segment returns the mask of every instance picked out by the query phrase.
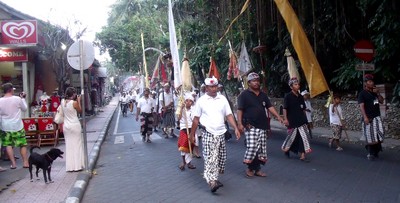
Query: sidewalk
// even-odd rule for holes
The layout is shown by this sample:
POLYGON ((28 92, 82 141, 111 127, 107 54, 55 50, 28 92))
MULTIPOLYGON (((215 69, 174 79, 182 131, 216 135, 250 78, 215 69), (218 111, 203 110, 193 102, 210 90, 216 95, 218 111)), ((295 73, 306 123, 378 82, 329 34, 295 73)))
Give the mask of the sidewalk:
MULTIPOLYGON (((23 203, 28 202, 32 203, 55 202, 79 202, 79 200, 83 194, 89 178, 91 174, 86 171, 78 173, 65 172, 65 160, 58 158, 53 162, 51 174, 54 183, 44 184, 43 175, 41 171, 39 173, 40 180, 34 180, 34 182, 30 182, 29 172, 28 169, 22 168, 22 164, 20 159, 17 160, 17 169, 9 169, 9 161, 0 161, 0 165, 8 170, 0 173, 0 202, 4 202, 23 203)), ((114 96, 109 105, 102 107, 97 115, 91 118, 86 121, 87 143, 89 166, 89 171, 92 171, 98 156, 100 148, 106 134, 113 115, 118 104, 118 98, 114 96)), ((51 147, 46 146, 37 151, 40 153, 46 153, 51 147)), ((65 152, 65 144, 61 143, 56 147, 65 152)), ((18 148, 15 155, 20 156, 18 148)))
MULTIPOLYGON (((312 134, 314 138, 325 138, 327 141, 328 144, 328 138, 331 137, 332 133, 331 129, 329 128, 315 127, 316 128, 312 129, 312 134)), ((346 130, 347 134, 349 138, 349 142, 353 144, 364 144, 364 140, 361 140, 361 131, 352 131, 346 130)), ((395 139, 391 138, 385 138, 384 142, 382 143, 382 147, 388 149, 400 148, 400 140, 395 139)), ((271 121, 271 129, 274 130, 281 130, 285 131, 286 127, 279 123, 280 122, 273 119, 271 121)), ((343 139, 346 139, 346 136, 344 130, 343 133, 343 139)), ((346 142, 348 141, 344 141, 342 142, 346 142)))

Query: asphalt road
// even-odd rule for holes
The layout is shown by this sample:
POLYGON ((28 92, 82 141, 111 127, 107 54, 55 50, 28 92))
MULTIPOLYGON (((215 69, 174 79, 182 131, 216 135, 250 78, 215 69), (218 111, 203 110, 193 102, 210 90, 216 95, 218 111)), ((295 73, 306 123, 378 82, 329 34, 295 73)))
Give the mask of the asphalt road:
POLYGON ((344 151, 340 152, 328 148, 327 140, 315 139, 311 141, 312 153, 308 155, 311 163, 302 163, 295 154, 288 160, 279 149, 285 137, 285 131, 273 129, 273 135, 268 141, 268 152, 269 160, 262 170, 269 175, 265 178, 258 177, 246 178, 244 174, 245 166, 242 161, 245 150, 243 140, 227 142, 228 158, 225 174, 220 176, 220 181, 225 185, 214 194, 210 192, 208 186, 202 176, 203 164, 202 159, 194 159, 197 169, 181 171, 178 168, 181 158, 177 148, 177 139, 164 139, 161 135, 153 134, 152 143, 142 143, 139 131, 139 125, 130 114, 124 118, 117 110, 110 129, 102 147, 95 171, 81 202, 249 202, 386 202, 391 203, 400 201, 400 152, 396 150, 386 150, 381 153, 381 159, 369 162, 366 158, 366 152, 362 145, 348 144, 343 145, 344 151))

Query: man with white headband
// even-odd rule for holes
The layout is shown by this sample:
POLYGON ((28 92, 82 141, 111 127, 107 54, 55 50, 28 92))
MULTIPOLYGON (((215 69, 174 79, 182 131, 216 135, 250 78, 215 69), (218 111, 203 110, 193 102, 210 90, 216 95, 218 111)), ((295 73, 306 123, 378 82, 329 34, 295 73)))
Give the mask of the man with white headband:
POLYGON ((226 130, 225 123, 224 124, 225 118, 229 121, 230 125, 234 128, 237 139, 240 139, 240 133, 238 129, 227 99, 222 95, 217 95, 218 87, 218 80, 214 77, 205 79, 206 90, 206 94, 199 98, 196 105, 192 127, 189 138, 193 143, 196 129, 197 129, 199 122, 205 127, 205 131, 202 137, 203 143, 204 171, 204 177, 209 185, 211 192, 216 192, 220 187, 224 187, 222 183, 218 181, 219 174, 223 174, 225 170, 226 156, 225 134, 226 130))

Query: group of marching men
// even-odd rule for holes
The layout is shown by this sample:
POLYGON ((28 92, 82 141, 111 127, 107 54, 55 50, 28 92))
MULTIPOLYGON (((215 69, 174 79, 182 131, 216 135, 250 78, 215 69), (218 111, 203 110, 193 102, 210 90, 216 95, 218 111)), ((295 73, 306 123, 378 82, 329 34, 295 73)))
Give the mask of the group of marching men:
MULTIPOLYGON (((176 123, 176 117, 175 112, 177 104, 178 106, 180 96, 178 92, 173 89, 169 83, 164 83, 157 94, 156 90, 151 91, 149 88, 145 88, 142 94, 140 94, 135 90, 127 92, 123 91, 121 94, 119 99, 120 103, 121 111, 123 111, 125 104, 129 109, 132 115, 133 114, 135 105, 137 109, 136 114, 136 120, 141 122, 141 133, 143 141, 146 142, 151 143, 150 136, 153 131, 158 132, 157 128, 161 129, 165 138, 173 137, 177 137, 173 132, 176 127, 179 128, 179 119, 176 123)), ((201 91, 195 88, 193 92, 187 93, 184 95, 191 95, 194 101, 201 96, 205 94, 205 85, 201 85, 201 91)))
MULTIPOLYGON (((310 135, 309 122, 306 114, 307 106, 304 99, 304 94, 300 92, 300 84, 297 78, 291 78, 288 83, 292 90, 285 95, 283 107, 283 116, 279 115, 266 94, 261 91, 260 76, 254 72, 247 74, 247 81, 248 89, 242 91, 238 97, 237 123, 227 98, 221 94, 221 87, 215 77, 206 78, 200 92, 196 91, 184 93, 174 96, 168 83, 163 86, 164 90, 160 91, 157 98, 156 92, 150 92, 149 88, 144 89, 143 96, 138 99, 136 103, 137 107, 136 120, 141 122, 141 132, 143 141, 149 143, 153 128, 159 125, 159 114, 162 121, 161 127, 167 139, 169 131, 172 137, 175 126, 175 116, 177 116, 180 130, 178 141, 178 148, 181 153, 182 161, 178 168, 183 171, 186 167, 192 169, 197 168, 191 163, 193 155, 200 158, 198 151, 199 135, 201 135, 204 161, 204 171, 203 175, 212 193, 224 186, 218 179, 220 174, 224 174, 227 155, 225 140, 225 134, 227 130, 226 120, 234 130, 236 138, 240 140, 241 134, 245 134, 246 148, 243 163, 247 165, 245 176, 249 178, 254 176, 266 177, 266 173, 261 170, 261 166, 267 162, 267 136, 269 132, 269 112, 273 115, 276 119, 288 128, 288 134, 281 147, 286 157, 291 159, 290 152, 298 154, 301 162, 306 163, 310 161, 305 155, 311 152, 309 139, 310 135)), ((358 100, 363 118, 363 135, 366 140, 367 158, 371 160, 377 158, 384 138, 384 133, 379 111, 379 103, 383 103, 383 98, 375 87, 372 75, 368 74, 364 76, 364 90, 360 92, 358 100)), ((340 98, 336 94, 329 110, 333 132, 333 136, 330 140, 329 145, 336 144, 338 152, 342 150, 339 144, 343 127, 340 104, 340 98), (335 118, 341 120, 334 123, 335 118)))

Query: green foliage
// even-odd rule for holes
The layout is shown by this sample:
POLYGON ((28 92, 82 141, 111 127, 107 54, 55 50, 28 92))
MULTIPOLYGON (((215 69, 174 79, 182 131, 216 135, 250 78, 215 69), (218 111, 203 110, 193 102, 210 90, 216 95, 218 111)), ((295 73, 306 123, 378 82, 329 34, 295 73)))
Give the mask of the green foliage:
MULTIPOLYGON (((124 0, 117 2, 112 8, 108 21, 108 26, 104 27, 102 31, 96 35, 100 49, 104 52, 107 51, 118 69, 122 71, 135 72, 141 71, 139 64, 142 64, 143 55, 143 51, 141 39, 141 32, 144 36, 144 44, 145 48, 149 47, 153 47, 157 48, 166 46, 168 37, 165 33, 167 32, 167 20, 164 15, 159 15, 162 13, 166 13, 167 4, 163 1, 159 0, 154 0, 149 3, 139 0, 134 0, 130 1, 124 0), (158 15, 154 15, 156 12, 158 15)), ((159 54, 157 53, 146 53, 146 58, 150 61, 155 61, 159 54)), ((151 71, 152 63, 148 64, 149 73, 151 71)))
MULTIPOLYGON (((287 80, 287 64, 284 50, 288 47, 297 61, 298 57, 291 44, 290 36, 273 1, 258 0, 252 1, 248 9, 232 27, 220 44, 216 44, 234 17, 238 15, 244 2, 239 0, 175 0, 173 9, 176 27, 181 49, 185 51, 193 71, 198 76, 200 68, 208 72, 210 55, 214 57, 225 85, 236 89, 237 80, 226 81, 226 74, 229 62, 228 39, 232 43, 234 50, 238 52, 241 41, 245 41, 256 72, 265 72, 269 94, 282 97, 284 92, 288 91, 287 80), (262 44, 267 46, 267 51, 262 57, 266 61, 265 67, 261 67, 260 55, 251 50, 259 44, 259 38, 263 39, 262 44), (259 19, 259 13, 267 13, 266 18, 259 19)), ((376 56, 372 62, 376 67, 374 73, 378 83, 388 82, 395 84, 400 71, 400 63, 397 59, 400 54, 400 16, 398 12, 398 2, 394 0, 360 0, 348 1, 338 0, 334 1, 326 0, 317 1, 290 1, 301 22, 307 36, 314 49, 326 79, 333 90, 354 92, 361 88, 362 72, 355 70, 354 66, 362 62, 354 56, 353 47, 357 40, 364 39, 370 40, 374 43, 376 50, 376 56)), ((113 7, 108 20, 108 25, 97 35, 99 44, 103 51, 107 50, 118 68, 126 70, 138 70, 137 64, 143 60, 140 33, 144 33, 146 47, 156 47, 168 52, 169 46, 168 19, 167 12, 168 6, 166 0, 119 0, 113 7)), ((152 61, 158 55, 153 53, 146 53, 147 61, 152 61)), ((400 95, 396 91, 394 95, 400 95)), ((307 86, 304 81, 303 87, 307 86)))

